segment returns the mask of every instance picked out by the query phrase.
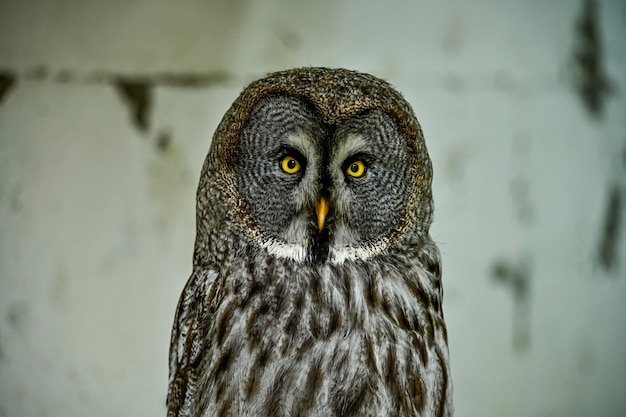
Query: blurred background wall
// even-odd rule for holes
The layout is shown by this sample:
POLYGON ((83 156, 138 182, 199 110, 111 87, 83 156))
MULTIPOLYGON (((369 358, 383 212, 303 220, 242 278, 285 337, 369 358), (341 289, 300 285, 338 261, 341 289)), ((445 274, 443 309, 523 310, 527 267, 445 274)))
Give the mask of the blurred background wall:
POLYGON ((311 65, 352 68, 390 80, 412 104, 423 127, 434 166, 435 222, 431 231, 444 256, 445 312, 448 325, 457 417, 626 416, 626 1, 434 1, 149 0, 4 0, 0 2, 0 416, 165 416, 169 335, 177 298, 191 270, 197 179, 214 130, 226 109, 246 84, 272 70, 311 65))

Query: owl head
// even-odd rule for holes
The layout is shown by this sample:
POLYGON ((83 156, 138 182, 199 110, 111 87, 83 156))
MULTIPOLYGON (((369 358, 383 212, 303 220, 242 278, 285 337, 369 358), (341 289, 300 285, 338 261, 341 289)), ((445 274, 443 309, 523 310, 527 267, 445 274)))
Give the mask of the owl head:
POLYGON ((411 108, 401 95, 386 82, 373 76, 343 69, 302 68, 273 73, 251 84, 244 90, 224 116, 216 131, 204 166, 198 191, 198 223, 195 262, 207 261, 213 254, 244 249, 234 244, 242 237, 249 243, 245 250, 252 248, 297 262, 342 263, 347 260, 366 259, 383 253, 398 245, 416 245, 429 233, 432 209, 431 183, 432 170, 421 129, 411 108))

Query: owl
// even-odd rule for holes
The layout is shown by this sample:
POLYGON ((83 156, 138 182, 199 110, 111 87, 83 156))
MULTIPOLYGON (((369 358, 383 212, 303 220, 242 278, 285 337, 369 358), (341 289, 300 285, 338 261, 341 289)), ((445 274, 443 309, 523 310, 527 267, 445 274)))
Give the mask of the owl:
POLYGON ((433 210, 431 187, 432 169, 420 126, 408 102, 386 82, 370 75, 342 69, 302 68, 273 73, 250 84, 232 104, 217 128, 203 166, 197 193, 197 222, 192 274, 180 296, 171 337, 167 406, 169 417, 248 416, 452 416, 453 409, 446 327, 443 318, 440 254, 429 234, 433 210))

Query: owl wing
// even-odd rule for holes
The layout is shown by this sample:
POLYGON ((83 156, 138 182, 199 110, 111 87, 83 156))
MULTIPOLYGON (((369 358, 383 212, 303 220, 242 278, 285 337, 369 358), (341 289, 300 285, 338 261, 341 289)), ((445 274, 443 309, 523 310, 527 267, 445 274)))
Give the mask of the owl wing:
POLYGON ((179 300, 172 330, 169 358, 169 385, 167 399, 168 417, 177 417, 188 416, 194 405, 195 392, 197 380, 197 370, 201 357, 203 337, 202 325, 207 321, 213 301, 219 291, 218 286, 217 273, 210 270, 194 271, 194 272, 188 281, 179 300))

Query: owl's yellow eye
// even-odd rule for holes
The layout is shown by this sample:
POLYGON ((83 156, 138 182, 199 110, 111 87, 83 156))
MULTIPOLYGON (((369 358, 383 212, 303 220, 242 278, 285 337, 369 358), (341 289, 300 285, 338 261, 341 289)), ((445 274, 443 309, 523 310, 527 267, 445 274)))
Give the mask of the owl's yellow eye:
POLYGON ((281 163, 281 167, 283 171, 289 174, 293 174, 298 172, 301 168, 301 164, 293 157, 288 155, 284 157, 281 163))
POLYGON ((346 172, 348 175, 357 178, 362 176, 365 172, 365 166, 363 162, 359 160, 354 162, 353 162, 347 167, 346 172))

